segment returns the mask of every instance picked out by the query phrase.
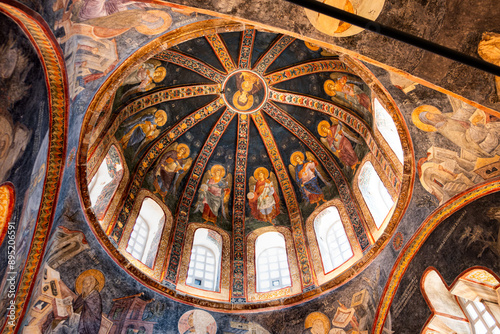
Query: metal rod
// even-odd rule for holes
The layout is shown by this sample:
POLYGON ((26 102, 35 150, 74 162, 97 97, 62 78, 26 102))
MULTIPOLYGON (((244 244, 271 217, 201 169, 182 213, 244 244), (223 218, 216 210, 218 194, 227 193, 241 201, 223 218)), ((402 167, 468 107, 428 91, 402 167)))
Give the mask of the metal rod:
POLYGON ((500 67, 485 61, 479 58, 473 57, 430 41, 408 33, 383 25, 379 23, 331 6, 325 4, 315 0, 285 0, 287 1, 334 18, 362 28, 381 35, 389 37, 408 44, 450 59, 470 66, 500 77, 500 67))

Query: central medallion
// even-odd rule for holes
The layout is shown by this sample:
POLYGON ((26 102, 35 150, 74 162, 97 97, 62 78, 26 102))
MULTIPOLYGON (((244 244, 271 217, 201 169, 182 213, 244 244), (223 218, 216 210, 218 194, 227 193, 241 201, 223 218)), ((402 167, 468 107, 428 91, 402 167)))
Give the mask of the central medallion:
POLYGON ((258 111, 263 106, 267 99, 268 95, 268 90, 263 78, 255 72, 247 70, 239 70, 230 74, 225 81, 223 87, 223 97, 226 103, 230 108, 239 113, 252 113, 258 111))

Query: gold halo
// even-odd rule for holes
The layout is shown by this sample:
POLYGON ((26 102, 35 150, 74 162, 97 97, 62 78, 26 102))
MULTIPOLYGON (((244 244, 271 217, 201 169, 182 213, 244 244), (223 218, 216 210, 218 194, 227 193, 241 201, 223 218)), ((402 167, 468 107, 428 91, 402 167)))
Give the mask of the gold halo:
POLYGON ((296 161, 296 157, 299 156, 303 161, 304 159, 304 154, 302 152, 298 151, 295 152, 291 155, 290 160, 292 165, 295 166, 297 165, 296 161))
POLYGON ((75 289, 78 294, 82 294, 82 288, 83 282, 86 277, 92 276, 96 279, 97 283, 97 290, 100 292, 103 288, 105 284, 105 278, 102 272, 96 269, 89 269, 80 274, 77 278, 75 282, 75 289))
POLYGON ((224 177, 225 175, 225 169, 222 165, 218 164, 213 166, 212 166, 210 170, 212 174, 216 174, 215 173, 216 170, 220 170, 222 171, 221 175, 222 173, 221 177, 224 177))
POLYGON ((437 130, 434 126, 428 124, 424 124, 420 119, 419 117, 422 112, 426 112, 434 114, 441 114, 441 111, 437 108, 433 106, 429 105, 424 105, 417 107, 412 113, 412 121, 416 127, 423 131, 428 132, 433 132, 437 130))
POLYGON ((323 126, 327 126, 325 127, 330 128, 331 126, 329 122, 325 120, 324 120, 319 123, 317 128, 318 132, 322 137, 325 137, 329 134, 326 132, 322 130, 323 126))
POLYGON ((167 120, 167 115, 165 111, 160 109, 155 112, 155 122, 158 126, 162 127, 161 126, 165 125, 165 124, 167 120), (160 115, 163 119, 163 121, 162 122, 158 122, 157 120, 160 115))
POLYGON ((241 105, 239 102, 239 98, 241 94, 241 93, 239 90, 234 94, 233 99, 233 104, 238 110, 245 111, 249 109, 250 109, 253 104, 253 97, 252 95, 248 95, 248 100, 246 104, 245 105, 241 105))
POLYGON ((166 76, 166 72, 167 74, 165 67, 161 66, 158 66, 154 71, 155 75, 158 70, 160 73, 160 75, 157 79, 153 74, 154 82, 158 83, 162 81, 163 81, 166 76))
POLYGON ((177 153, 181 147, 184 147, 186 151, 186 153, 181 157, 183 158, 187 158, 189 156, 190 152, 190 151, 189 147, 185 144, 178 144, 177 148, 176 149, 177 153))
POLYGON ((148 14, 153 14, 157 16, 162 19, 163 19, 163 23, 160 27, 156 28, 151 28, 146 25, 142 24, 137 25, 135 28, 139 33, 147 35, 155 35, 163 32, 167 30, 170 26, 172 22, 171 16, 166 12, 165 11, 157 10, 150 10, 145 12, 148 14))
POLYGON ((304 325, 305 325, 305 329, 310 328, 311 328, 314 322, 314 321, 319 320, 323 322, 325 330, 325 334, 329 332, 330 328, 330 322, 328 317, 324 314, 320 312, 312 312, 306 317, 304 325))
POLYGON ((324 85, 324 89, 326 93, 330 96, 334 96, 336 95, 336 91, 332 89, 331 89, 330 85, 335 85, 335 82, 333 80, 329 79, 325 81, 324 85))
POLYGON ((320 47, 314 44, 304 41, 305 44, 307 48, 308 48, 313 51, 317 51, 321 48, 320 47))
POLYGON ((260 167, 258 168, 254 171, 254 175, 255 179, 258 179, 258 174, 259 176, 260 172, 262 172, 264 173, 264 177, 266 180, 269 176, 269 171, 264 167, 260 167))

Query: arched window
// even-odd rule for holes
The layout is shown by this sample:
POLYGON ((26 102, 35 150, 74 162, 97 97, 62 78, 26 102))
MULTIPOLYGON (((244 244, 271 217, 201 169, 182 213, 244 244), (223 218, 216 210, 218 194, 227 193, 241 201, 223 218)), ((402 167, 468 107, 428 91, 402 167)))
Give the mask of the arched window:
POLYGON ((324 272, 327 273, 340 266, 353 256, 353 252, 337 208, 333 206, 329 206, 317 215, 314 221, 314 228, 322 260, 324 272))
POLYGON ((130 253, 132 256, 146 265, 152 268, 155 260, 163 229, 165 220, 165 216, 161 207, 151 198, 145 198, 143 202, 135 223, 127 245, 126 251, 130 253))
POLYGON ((206 290, 215 291, 219 291, 220 274, 222 247, 222 237, 215 231, 203 228, 200 228, 195 231, 188 272, 186 280, 186 284, 195 287, 206 290))
POLYGON ((123 165, 119 154, 115 146, 111 146, 105 158, 94 176, 88 186, 90 199, 91 201, 92 207, 96 216, 99 221, 103 220, 108 206, 123 176, 123 165))
POLYGON ((391 116, 387 111, 380 103, 378 99, 374 99, 375 120, 377 128, 393 151, 400 162, 403 163, 404 161, 404 155, 399 136, 394 122, 391 116))
POLYGON ((379 176, 378 175, 370 161, 368 161, 362 165, 358 180, 358 186, 365 202, 372 215, 376 225, 379 229, 394 203, 394 202, 379 176))
POLYGON ((481 301, 472 301, 461 297, 457 297, 461 304, 473 330, 473 334, 500 334, 500 329, 497 322, 490 312, 481 301))
POLYGON ((447 286, 439 273, 433 268, 427 269, 422 278, 422 292, 432 312, 422 333, 445 333, 500 334, 499 320, 500 316, 500 309, 497 292, 500 287, 500 281, 490 273, 484 269, 476 267, 468 270, 457 278, 451 287, 447 286))
POLYGON ((255 248, 256 270, 257 292, 266 292, 279 289, 286 287, 291 286, 291 279, 288 264, 288 260, 286 250, 286 245, 285 240, 282 234, 277 232, 268 232, 259 236, 256 240, 255 248))

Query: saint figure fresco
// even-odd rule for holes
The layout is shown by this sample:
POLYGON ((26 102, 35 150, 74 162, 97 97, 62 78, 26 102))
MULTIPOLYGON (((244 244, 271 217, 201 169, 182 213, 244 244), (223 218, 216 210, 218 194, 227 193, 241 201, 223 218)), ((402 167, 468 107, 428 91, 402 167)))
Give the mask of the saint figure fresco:
POLYGON ((228 219, 228 207, 227 207, 231 191, 232 180, 232 176, 230 173, 225 177, 226 171, 222 165, 214 165, 204 176, 198 194, 198 200, 195 212, 202 211, 202 217, 206 223, 210 222, 211 223, 216 224, 220 209, 222 209, 222 213, 224 218, 228 219))
MULTIPOLYGON (((53 307, 57 313, 61 312, 62 304, 66 307, 67 314, 66 319, 58 323, 51 333, 56 334, 75 333, 98 334, 101 326, 102 314, 102 301, 100 293, 104 286, 105 282, 104 275, 99 270, 89 269, 78 276, 75 283, 76 297, 73 293, 69 293, 73 296, 62 299, 60 303, 53 303, 53 307)), ((50 320, 46 323, 51 325, 50 320)), ((53 321, 55 320, 53 311, 53 321)))
POLYGON ((167 122, 167 113, 163 110, 159 110, 155 107, 151 107, 141 112, 139 118, 134 118, 127 124, 123 126, 125 130, 125 134, 121 137, 120 142, 124 150, 129 148, 133 148, 137 153, 160 134, 160 128, 167 122))
POLYGON ((412 114, 412 122, 421 130, 427 132, 437 132, 439 133, 463 149, 481 158, 491 158, 500 153, 500 122, 493 119, 480 110, 463 102, 459 101, 452 104, 454 111, 450 113, 443 114, 440 110, 435 107, 428 105, 423 105, 415 109, 412 114))
POLYGON ((306 152, 307 160, 304 160, 304 153, 297 151, 291 155, 289 169, 292 176, 297 183, 299 185, 303 200, 304 200, 311 204, 316 204, 316 207, 326 201, 322 190, 320 186, 318 178, 328 185, 327 178, 324 172, 312 153, 310 152, 306 152))
POLYGON ((156 87, 156 84, 161 82, 165 78, 167 73, 165 68, 159 60, 151 59, 145 62, 137 69, 133 72, 122 82, 122 86, 129 85, 134 85, 139 84, 139 85, 129 89, 122 95, 121 99, 124 99, 132 94, 141 92, 148 91, 156 87))
POLYGON ((361 143, 353 132, 351 132, 345 125, 334 118, 330 117, 332 124, 325 120, 320 122, 317 129, 323 144, 330 149, 330 151, 336 155, 344 165, 348 166, 354 171, 360 162, 354 149, 350 141, 351 140, 357 143, 361 143))
POLYGON ((190 153, 189 147, 185 144, 180 144, 176 142, 171 145, 161 157, 157 167, 156 166, 155 174, 154 187, 164 200, 168 193, 175 193, 180 183, 192 165, 192 158, 189 157, 190 153))
POLYGON ((215 319, 208 312, 201 310, 196 309, 184 313, 179 320, 178 325, 178 329, 180 334, 188 334, 192 333, 201 334, 215 334, 217 331, 217 325, 215 319))
POLYGON ((255 170, 254 175, 249 179, 250 191, 247 196, 251 210, 251 213, 254 218, 261 221, 267 222, 274 225, 273 220, 275 218, 280 214, 280 208, 279 204, 280 202, 278 194, 278 183, 274 173, 269 174, 269 172, 265 167, 260 167, 255 170))
POLYGON ((354 109, 365 109, 361 110, 366 114, 369 113, 371 102, 370 97, 364 92, 362 88, 358 86, 364 84, 360 81, 358 82, 356 81, 348 80, 348 77, 345 75, 338 77, 333 74, 329 76, 333 79, 326 80, 324 84, 324 88, 325 92, 329 95, 334 102, 339 101, 345 100, 347 102, 348 106, 354 109))
POLYGON ((320 312, 311 312, 306 318, 304 326, 305 326, 305 330, 301 334, 328 334, 330 330, 330 321, 328 317, 324 314, 320 312))

